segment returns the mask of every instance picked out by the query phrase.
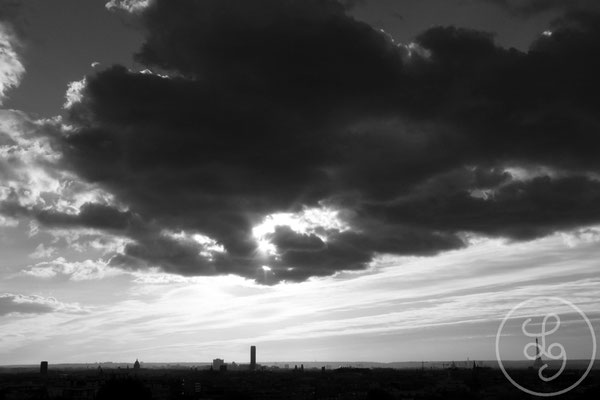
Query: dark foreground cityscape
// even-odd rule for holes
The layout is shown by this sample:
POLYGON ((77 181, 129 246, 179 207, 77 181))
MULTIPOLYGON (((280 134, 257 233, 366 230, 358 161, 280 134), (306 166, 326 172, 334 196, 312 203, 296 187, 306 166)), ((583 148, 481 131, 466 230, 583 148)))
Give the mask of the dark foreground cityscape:
MULTIPOLYGON (((344 363, 340 365, 314 362, 294 364, 290 363, 271 363, 267 366, 256 363, 256 348, 252 345, 249 364, 226 363, 223 359, 214 359, 212 364, 143 364, 137 360, 132 364, 107 363, 95 364, 61 364, 54 366, 43 360, 39 367, 17 366, 0 367, 0 400, 66 399, 91 400, 124 399, 132 400, 205 399, 366 399, 529 399, 534 397, 516 388, 493 362, 436 362, 380 364, 376 363, 344 363)), ((564 371, 556 380, 546 383, 539 380, 536 367, 524 362, 514 362, 507 367, 511 377, 523 385, 538 393, 553 393, 576 382, 586 368, 584 361, 564 371)), ((561 395, 562 399, 596 399, 600 393, 600 369, 591 369, 585 379, 571 390, 561 395)), ((549 369, 555 369, 551 363, 549 369)))

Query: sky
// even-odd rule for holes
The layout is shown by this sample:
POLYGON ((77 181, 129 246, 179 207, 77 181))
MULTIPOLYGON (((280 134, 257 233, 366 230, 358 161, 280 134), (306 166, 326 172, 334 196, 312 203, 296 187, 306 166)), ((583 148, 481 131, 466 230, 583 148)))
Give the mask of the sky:
MULTIPOLYGON (((0 364, 119 361, 171 362, 248 361, 250 345, 257 345, 258 361, 375 361, 492 360, 499 324, 513 307, 536 296, 561 297, 580 308, 598 331, 600 316, 600 194, 599 133, 600 7, 596 1, 526 0, 193 0, 177 2, 162 0, 0 0, 0 364)), ((557 337, 570 346, 569 358, 590 358, 590 332, 573 311, 557 307, 567 315, 566 330, 557 337)), ((503 358, 523 359, 522 340, 510 334, 503 358)))

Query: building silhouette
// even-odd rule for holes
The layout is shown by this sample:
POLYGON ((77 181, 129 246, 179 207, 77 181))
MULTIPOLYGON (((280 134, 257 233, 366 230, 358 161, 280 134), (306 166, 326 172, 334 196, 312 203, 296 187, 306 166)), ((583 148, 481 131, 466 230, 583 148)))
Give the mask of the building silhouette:
POLYGON ((212 369, 215 371, 220 371, 222 366, 226 365, 225 364, 223 359, 216 358, 218 359, 213 359, 212 365, 212 369))
POLYGON ((40 366, 40 372, 42 375, 46 375, 48 371, 48 361, 41 361, 40 366))
POLYGON ((250 369, 252 370, 256 369, 256 346, 251 346, 250 351, 250 369))
POLYGON ((140 364, 137 358, 133 366, 133 367, 135 370, 139 370, 140 368, 140 364))

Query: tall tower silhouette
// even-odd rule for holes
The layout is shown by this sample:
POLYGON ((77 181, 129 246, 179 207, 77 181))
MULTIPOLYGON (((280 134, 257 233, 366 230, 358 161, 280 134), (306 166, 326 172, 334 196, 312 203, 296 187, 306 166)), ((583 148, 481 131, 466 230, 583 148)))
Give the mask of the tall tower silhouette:
POLYGON ((256 369, 256 346, 251 346, 250 353, 250 367, 252 370, 256 369))
POLYGON ((543 365, 540 352, 540 348, 538 342, 538 338, 536 338, 536 357, 533 364, 533 368, 536 369, 538 369, 543 365))

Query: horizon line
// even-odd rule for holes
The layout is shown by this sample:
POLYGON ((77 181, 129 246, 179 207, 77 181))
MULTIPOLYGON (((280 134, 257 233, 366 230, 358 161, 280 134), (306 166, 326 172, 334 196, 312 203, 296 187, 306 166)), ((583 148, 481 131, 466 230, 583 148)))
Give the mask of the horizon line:
MULTIPOLYGON (((400 363, 407 364, 414 363, 418 364, 427 363, 450 363, 479 362, 488 362, 497 363, 498 359, 453 359, 449 360, 434 360, 388 361, 371 361, 359 360, 355 361, 345 360, 303 360, 265 361, 257 365, 268 364, 303 363, 361 363, 384 364, 391 364, 400 363)), ((51 365, 59 366, 60 365, 81 365, 116 364, 134 364, 136 361, 106 361, 84 362, 52 362, 48 360, 41 360, 35 363, 11 364, 0 364, 0 368, 9 367, 25 367, 38 366, 42 361, 46 361, 51 365)), ((211 365, 213 361, 144 361, 137 359, 142 364, 170 364, 174 365, 181 364, 202 364, 211 365)), ((593 360, 595 365, 595 361, 600 361, 600 358, 577 358, 569 361, 588 361, 593 360)), ((530 360, 514 359, 509 360, 503 360, 503 362, 531 362, 530 360)), ((250 365, 250 363, 236 362, 239 365, 250 365)))

